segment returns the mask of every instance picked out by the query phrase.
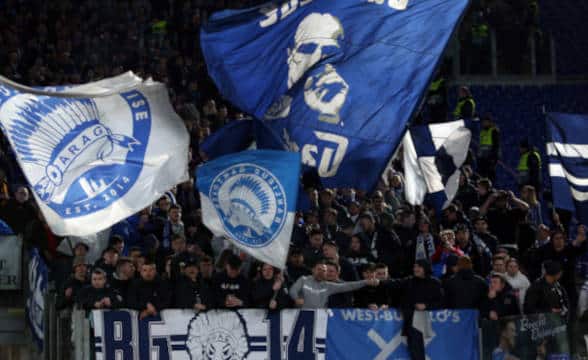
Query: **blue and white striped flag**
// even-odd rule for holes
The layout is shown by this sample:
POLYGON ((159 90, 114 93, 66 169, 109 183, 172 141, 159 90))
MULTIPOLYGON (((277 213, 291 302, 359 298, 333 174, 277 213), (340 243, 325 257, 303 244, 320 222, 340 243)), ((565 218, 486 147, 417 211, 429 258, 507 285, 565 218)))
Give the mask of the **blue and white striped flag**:
POLYGON ((472 133, 466 128, 463 120, 451 122, 412 127, 405 136, 403 141, 405 176, 406 180, 405 191, 407 201, 413 205, 422 205, 426 198, 434 206, 438 213, 450 204, 457 192, 459 185, 460 168, 466 159, 472 133))
POLYGON ((585 134, 588 127, 588 115, 552 113, 547 115, 547 127, 548 137, 546 147, 547 154, 549 158, 549 173, 551 177, 554 207, 577 212, 576 216, 581 223, 587 224, 588 216, 588 139, 585 134))
POLYGON ((216 235, 227 237, 238 247, 257 259, 283 269, 285 265, 295 218, 296 204, 301 166, 299 153, 269 150, 252 150, 220 157, 197 168, 197 183, 201 198, 203 223, 216 235))

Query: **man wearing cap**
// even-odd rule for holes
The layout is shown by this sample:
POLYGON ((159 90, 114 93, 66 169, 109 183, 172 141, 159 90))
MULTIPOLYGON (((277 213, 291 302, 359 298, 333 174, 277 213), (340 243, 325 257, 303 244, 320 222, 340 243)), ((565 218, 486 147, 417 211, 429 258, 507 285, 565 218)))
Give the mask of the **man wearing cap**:
POLYGON ((524 314, 552 313, 559 314, 562 318, 567 319, 569 314, 569 301, 567 292, 559 282, 562 275, 562 268, 559 262, 548 260, 543 265, 544 275, 533 283, 528 290, 526 295, 524 307, 524 314))
POLYGON ((60 294, 57 300, 57 309, 63 309, 67 307, 71 307, 74 303, 81 289, 88 283, 87 274, 87 265, 84 257, 77 257, 73 259, 72 276, 66 281, 60 294))
POLYGON ((175 307, 183 309, 206 310, 212 307, 212 300, 210 290, 204 281, 203 282, 199 275, 199 263, 194 259, 190 259, 185 262, 182 274, 178 275, 175 287, 175 307))

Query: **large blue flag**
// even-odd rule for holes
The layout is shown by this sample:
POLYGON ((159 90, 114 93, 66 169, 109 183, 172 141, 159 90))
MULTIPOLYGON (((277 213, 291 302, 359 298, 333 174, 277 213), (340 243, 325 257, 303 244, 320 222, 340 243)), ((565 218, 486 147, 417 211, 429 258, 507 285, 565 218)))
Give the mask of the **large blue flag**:
POLYGON ((245 120, 232 121, 222 127, 204 139, 200 146, 200 151, 204 153, 207 159, 214 159, 221 156, 245 150, 254 142, 253 121, 250 119, 243 119, 245 120))
POLYGON ((253 150, 220 157, 197 168, 197 182, 202 205, 202 216, 204 224, 217 236, 226 236, 238 247, 259 260, 280 268, 285 267, 295 216, 300 170, 300 157, 299 153, 271 150, 253 150))
POLYGON ((548 136, 546 148, 549 159, 549 171, 551 179, 554 207, 564 209, 576 212, 576 216, 581 223, 588 224, 588 138, 586 138, 586 130, 588 126, 588 115, 552 113, 547 115, 547 128, 548 136))
POLYGON ((280 145, 301 153, 304 165, 316 168, 325 186, 353 186, 369 190, 374 186, 401 139, 407 123, 417 108, 448 41, 468 4, 468 0, 392 0, 388 1, 344 0, 292 0, 239 11, 227 11, 214 14, 202 31, 201 44, 210 74, 222 94, 241 109, 256 116, 274 135, 267 144, 267 137, 257 138, 258 147, 276 148, 275 138, 280 139, 280 145))

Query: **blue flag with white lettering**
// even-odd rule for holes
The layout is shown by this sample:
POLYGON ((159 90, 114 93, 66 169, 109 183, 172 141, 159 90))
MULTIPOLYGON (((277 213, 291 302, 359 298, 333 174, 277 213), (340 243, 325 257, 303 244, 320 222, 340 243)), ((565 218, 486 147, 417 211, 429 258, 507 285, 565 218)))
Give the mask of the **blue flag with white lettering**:
MULTIPOLYGON (((403 320, 399 311, 393 309, 376 311, 365 309, 331 309, 332 314, 328 317, 326 359, 410 359, 407 340, 402 331, 403 325, 403 320)), ((443 360, 479 360, 479 350, 477 321, 478 313, 474 310, 438 310, 427 312, 430 320, 430 328, 424 335, 425 352, 428 359, 443 360)))
POLYGON ((280 146, 301 153, 303 165, 316 168, 325 187, 352 186, 368 190, 373 188, 400 141, 409 120, 417 108, 448 41, 468 4, 468 0, 391 0, 387 1, 363 0, 291 0, 238 11, 226 11, 214 14, 202 29, 201 44, 210 74, 223 96, 245 111, 252 114, 275 135, 270 144, 264 142, 265 138, 257 138, 258 148, 275 148, 275 136, 281 140, 280 146))
POLYGON ((271 150, 251 150, 224 156, 204 164, 197 169, 197 184, 201 198, 203 222, 216 236, 224 236, 232 241, 234 245, 261 261, 283 269, 286 263, 295 216, 299 183, 300 157, 299 153, 271 150))
POLYGON ((574 211, 579 221, 583 224, 588 224, 588 140, 585 135, 588 124, 588 115, 552 113, 547 115, 547 129, 548 137, 546 147, 549 163, 549 173, 551 178, 554 207, 574 211))

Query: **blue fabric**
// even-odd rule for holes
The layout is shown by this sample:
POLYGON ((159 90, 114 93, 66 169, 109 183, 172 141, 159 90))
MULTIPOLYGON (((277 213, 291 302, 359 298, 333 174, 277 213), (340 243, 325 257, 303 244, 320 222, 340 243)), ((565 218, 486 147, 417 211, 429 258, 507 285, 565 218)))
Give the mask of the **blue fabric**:
POLYGON ((248 148, 254 140, 253 127, 253 120, 241 120, 239 121, 232 121, 227 124, 204 139, 204 140, 200 145, 200 150, 207 155, 207 159, 211 160, 221 156, 230 154, 236 152, 242 151, 248 148))
POLYGON ((44 295, 47 291, 48 279, 48 269, 46 264, 39 252, 38 248, 33 248, 30 253, 29 270, 29 296, 26 303, 26 310, 27 320, 31 330, 34 339, 38 346, 39 350, 43 350, 44 336, 44 295))
MULTIPOLYGON (((551 176, 552 190, 554 205, 557 208, 565 209, 574 212, 577 219, 583 224, 588 224, 588 200, 584 200, 580 195, 574 197, 572 189, 579 193, 588 193, 588 156, 579 152, 572 154, 563 154, 558 152, 549 155, 549 162, 550 166, 561 166, 566 173, 576 178, 573 182, 567 175, 561 176, 551 176)), ((575 145, 588 145, 588 140, 585 135, 585 130, 588 125, 588 115, 552 113, 547 115, 547 133, 548 137, 547 142, 575 145)))
MULTIPOLYGON (((410 359, 406 342, 401 338, 403 321, 400 313, 396 310, 389 310, 373 311, 365 309, 331 309, 332 315, 328 318, 327 333, 326 359, 410 359), (379 337, 384 341, 378 345, 375 340, 379 337)), ((426 353, 429 358, 439 360, 479 360, 479 351, 477 321, 478 311, 470 310, 441 310, 428 312, 432 319, 433 337, 425 340, 426 353)))
POLYGON ((2 220, 0 220, 0 235, 13 235, 14 233, 14 231, 10 228, 11 227, 7 224, 2 220))
POLYGON ((223 96, 243 110, 259 119, 259 127, 266 127, 274 135, 257 139, 258 148, 287 148, 301 152, 304 165, 317 168, 323 184, 328 187, 351 186, 371 191, 399 143, 409 120, 417 108, 449 39, 461 17, 469 0, 432 0, 410 1, 406 9, 400 10, 389 7, 396 2, 372 3, 361 0, 308 0, 285 2, 279 6, 274 4, 237 11, 226 11, 214 14, 202 29, 201 44, 210 74, 223 96))

